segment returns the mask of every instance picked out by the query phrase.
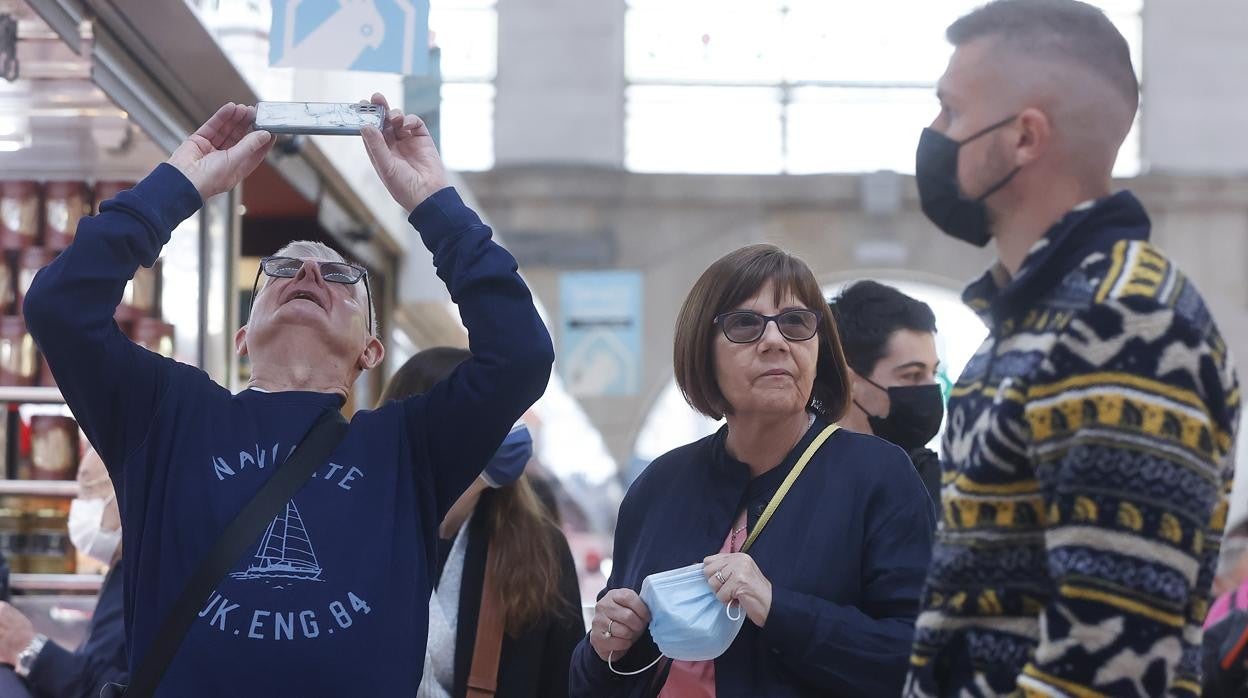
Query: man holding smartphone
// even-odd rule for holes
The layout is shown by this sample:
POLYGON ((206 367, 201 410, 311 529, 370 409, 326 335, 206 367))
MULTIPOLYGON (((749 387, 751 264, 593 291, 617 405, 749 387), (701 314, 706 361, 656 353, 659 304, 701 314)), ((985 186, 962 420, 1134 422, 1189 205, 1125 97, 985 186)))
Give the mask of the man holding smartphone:
MULTIPOLYGON (((378 94, 371 100, 387 112, 382 128, 364 127, 362 143, 384 186, 410 215, 469 331, 473 357, 426 394, 355 414, 341 443, 287 504, 254 547, 209 594, 160 683, 159 696, 252 696, 415 695, 421 676, 438 525, 453 502, 477 476, 516 420, 546 388, 553 357, 551 341, 511 255, 492 241, 490 231, 446 183, 441 160, 422 120, 389 108, 378 94)), ((125 616, 132 673, 143 664, 160 626, 204 555, 323 413, 341 408, 359 374, 380 364, 385 350, 376 336, 366 273, 324 248, 301 242, 261 265, 265 276, 247 325, 237 332, 238 353, 250 356, 254 376, 247 390, 232 395, 197 369, 160 357, 128 341, 111 318, 136 267, 153 264, 174 228, 212 196, 238 185, 263 160, 274 140, 269 132, 253 129, 253 107, 225 105, 145 180, 101 206, 101 215, 83 219, 74 243, 35 278, 24 304, 25 316, 69 405, 109 469, 121 507, 125 550, 125 616)))
POLYGON ((1196 287, 1149 238, 1151 223, 1140 201, 1128 191, 1112 192, 1111 168, 1137 113, 1139 89, 1127 42, 1101 10, 1076 0, 994 0, 956 21, 945 34, 955 49, 937 89, 942 111, 920 138, 915 175, 923 211, 942 232, 978 247, 992 243, 1000 260, 962 295, 991 330, 951 392, 943 449, 942 517, 918 617, 906 696, 1199 696, 1201 627, 1226 514, 1241 395, 1229 350, 1196 287))

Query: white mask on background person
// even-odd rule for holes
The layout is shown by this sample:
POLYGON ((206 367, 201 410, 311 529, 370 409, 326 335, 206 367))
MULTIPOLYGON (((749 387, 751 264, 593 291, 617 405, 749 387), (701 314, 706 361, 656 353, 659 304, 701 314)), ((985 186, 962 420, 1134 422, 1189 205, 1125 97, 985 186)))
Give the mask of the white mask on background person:
POLYGON ((108 505, 113 500, 112 496, 105 499, 72 499, 68 520, 68 529, 71 542, 78 551, 106 565, 111 564, 114 555, 121 543, 121 529, 107 531, 102 528, 103 515, 108 505))

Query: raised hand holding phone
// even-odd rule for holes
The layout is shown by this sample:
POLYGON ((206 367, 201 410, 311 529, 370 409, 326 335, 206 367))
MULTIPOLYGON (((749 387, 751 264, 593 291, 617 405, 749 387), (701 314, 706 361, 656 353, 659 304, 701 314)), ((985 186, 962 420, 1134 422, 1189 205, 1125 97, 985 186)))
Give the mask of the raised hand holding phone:
POLYGON ((270 132, 252 129, 255 118, 255 107, 229 103, 221 108, 174 151, 167 162, 180 171, 193 184, 203 200, 232 188, 254 171, 270 150, 274 141, 270 132))
POLYGON ((373 94, 371 103, 379 106, 387 113, 382 129, 366 125, 361 132, 367 153, 380 178, 394 199, 409 212, 433 194, 447 186, 445 169, 430 132, 420 117, 390 108, 383 95, 373 94))

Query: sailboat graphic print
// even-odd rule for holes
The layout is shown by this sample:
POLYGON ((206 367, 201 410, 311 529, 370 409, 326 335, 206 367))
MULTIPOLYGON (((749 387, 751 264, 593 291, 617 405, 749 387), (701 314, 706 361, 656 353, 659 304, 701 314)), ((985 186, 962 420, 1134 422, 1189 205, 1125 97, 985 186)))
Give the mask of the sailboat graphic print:
POLYGON ((253 562, 245 571, 232 573, 231 577, 242 580, 251 579, 295 579, 313 581, 323 581, 320 576, 322 571, 296 504, 292 500, 287 503, 285 512, 275 517, 262 538, 253 562))

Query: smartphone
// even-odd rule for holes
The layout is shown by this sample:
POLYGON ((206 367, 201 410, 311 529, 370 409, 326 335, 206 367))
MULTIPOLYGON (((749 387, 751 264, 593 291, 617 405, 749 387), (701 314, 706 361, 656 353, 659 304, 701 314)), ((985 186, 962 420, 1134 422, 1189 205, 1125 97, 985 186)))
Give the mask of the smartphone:
POLYGON ((359 134, 365 125, 372 125, 381 129, 385 115, 382 107, 375 104, 299 102, 262 102, 256 104, 255 128, 277 134, 348 135, 359 134))

